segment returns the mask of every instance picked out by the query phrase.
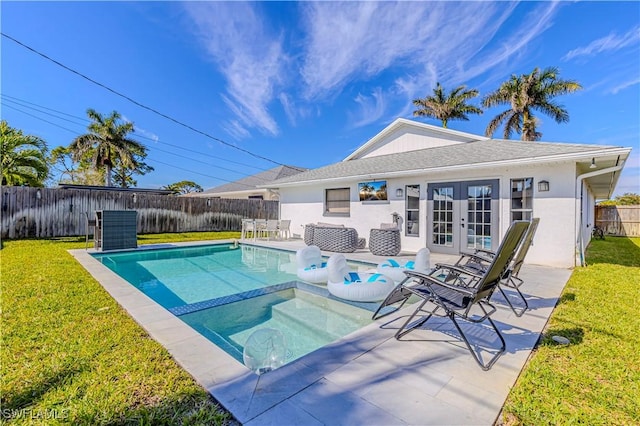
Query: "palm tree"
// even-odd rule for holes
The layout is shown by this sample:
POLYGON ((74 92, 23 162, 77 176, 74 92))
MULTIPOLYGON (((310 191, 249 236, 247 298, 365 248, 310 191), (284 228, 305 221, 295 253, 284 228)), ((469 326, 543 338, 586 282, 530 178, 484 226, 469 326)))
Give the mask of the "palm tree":
POLYGON ((47 159, 47 147, 45 141, 38 137, 30 135, 24 135, 21 130, 10 127, 6 120, 0 121, 0 139, 2 174, 2 185, 18 185, 43 186, 44 182, 48 175, 49 171, 47 159))
POLYGON ((126 137, 129 133, 134 131, 134 125, 130 122, 120 122, 121 115, 116 110, 106 117, 92 109, 87 109, 87 116, 94 121, 87 126, 90 133, 79 136, 73 140, 70 147, 74 161, 80 161, 87 155, 91 155, 91 162, 96 171, 104 167, 106 171, 106 186, 112 186, 112 170, 116 157, 124 167, 132 168, 136 166, 135 154, 146 151, 146 147, 137 141, 126 137))
POLYGON ((571 80, 563 80, 558 78, 559 70, 555 67, 550 67, 540 71, 537 67, 529 74, 524 74, 520 76, 512 75, 510 79, 502 84, 497 90, 487 95, 483 100, 483 107, 488 108, 503 104, 508 104, 512 107, 504 111, 494 118, 487 127, 486 134, 490 138, 504 122, 504 138, 508 140, 513 132, 521 133, 523 141, 532 141, 539 140, 542 135, 537 129, 538 120, 533 114, 534 109, 552 117, 557 123, 569 122, 569 114, 562 106, 554 102, 552 98, 561 95, 572 93, 583 88, 578 82, 571 80))
POLYGON ((477 96, 479 92, 475 89, 467 90, 465 85, 458 86, 446 95, 443 88, 439 82, 433 92, 433 96, 429 96, 413 100, 413 104, 420 109, 415 110, 413 116, 425 116, 441 120, 444 128, 447 128, 447 122, 450 120, 462 120, 469 121, 467 114, 483 114, 482 109, 467 103, 468 100, 477 96))

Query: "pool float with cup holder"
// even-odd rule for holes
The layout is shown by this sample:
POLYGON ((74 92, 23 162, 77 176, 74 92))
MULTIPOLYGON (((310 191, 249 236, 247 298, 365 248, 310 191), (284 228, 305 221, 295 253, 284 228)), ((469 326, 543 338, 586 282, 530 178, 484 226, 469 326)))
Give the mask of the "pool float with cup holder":
POLYGON ((321 284, 327 284, 328 274, 327 264, 323 260, 320 248, 317 246, 312 245, 301 249, 296 252, 297 276, 302 280, 313 283, 321 284))
POLYGON ((400 261, 390 258, 378 264, 377 271, 380 273, 388 276, 396 282, 402 281, 407 277, 404 273, 405 270, 427 273, 430 271, 430 250, 426 247, 419 250, 416 255, 415 260, 400 261))
POLYGON ((328 291, 333 295, 342 299, 361 302, 373 302, 382 300, 392 291, 395 286, 393 279, 385 275, 377 273, 355 272, 351 271, 347 264, 345 256, 341 254, 331 255, 327 263, 327 267, 329 275, 327 285, 328 291))

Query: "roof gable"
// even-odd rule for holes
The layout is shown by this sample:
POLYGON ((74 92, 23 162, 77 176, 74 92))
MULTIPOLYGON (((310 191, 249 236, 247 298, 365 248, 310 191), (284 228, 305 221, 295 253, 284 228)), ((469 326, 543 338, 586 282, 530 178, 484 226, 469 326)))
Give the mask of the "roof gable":
POLYGON ((485 137, 447 129, 410 120, 399 118, 392 123, 364 144, 343 160, 345 161, 373 157, 377 156, 418 150, 489 139, 485 137))

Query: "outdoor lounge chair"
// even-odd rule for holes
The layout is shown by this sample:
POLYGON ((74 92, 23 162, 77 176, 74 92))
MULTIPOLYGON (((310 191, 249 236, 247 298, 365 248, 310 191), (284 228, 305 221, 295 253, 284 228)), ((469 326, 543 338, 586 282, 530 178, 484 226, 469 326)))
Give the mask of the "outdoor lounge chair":
MULTIPOLYGON (((500 283, 498 288, 515 315, 519 317, 523 315, 529 307, 526 299, 519 288, 523 284, 523 280, 518 277, 521 268, 523 264, 529 249, 532 244, 539 222, 540 218, 533 218, 519 246, 505 277, 500 283), (522 308, 516 308, 508 296, 503 290, 503 286, 513 289, 522 302, 522 308)), ((454 265, 466 268, 470 268, 480 273, 484 272, 495 256, 494 252, 482 249, 477 249, 474 253, 470 254, 464 253, 454 265)))
POLYGON ((414 295, 422 299, 418 306, 396 333, 395 337, 399 340, 408 333, 423 325, 434 315, 450 319, 477 363, 484 370, 489 370, 506 349, 506 343, 490 316, 497 310, 489 301, 491 295, 507 273, 518 247, 529 225, 529 221, 514 221, 509 228, 491 262, 484 273, 478 273, 452 265, 437 264, 434 270, 428 274, 411 271, 404 272, 409 278, 395 288, 387 299, 391 298, 396 293, 397 301, 401 301, 400 296, 414 295), (485 363, 472 346, 458 319, 477 324, 487 321, 500 341, 500 349, 485 363), (419 313, 428 314, 416 322, 412 322, 419 313), (477 306, 482 312, 481 316, 470 311, 477 306), (431 309, 425 309, 426 305, 431 309))

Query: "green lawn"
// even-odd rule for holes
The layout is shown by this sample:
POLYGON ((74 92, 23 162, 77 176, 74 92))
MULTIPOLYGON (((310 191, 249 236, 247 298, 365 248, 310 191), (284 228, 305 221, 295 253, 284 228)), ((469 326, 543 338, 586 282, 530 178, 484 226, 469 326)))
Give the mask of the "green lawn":
MULTIPOLYGON (((84 238, 76 239, 4 241, 0 256, 2 290, 1 403, 1 418, 19 423, 128 424, 225 424, 234 421, 188 374, 177 365, 166 350, 146 334, 106 292, 65 250, 85 247, 84 238)), ((139 243, 238 238, 240 233, 199 233, 140 236, 139 243)))
POLYGON ((549 322, 543 339, 510 394, 504 408, 502 422, 512 425, 556 425, 561 424, 636 425, 640 424, 640 285, 640 238, 624 238, 608 237, 604 240, 593 240, 587 251, 588 267, 575 269, 549 322), (572 342, 567 346, 561 346, 550 339, 554 335, 566 336, 572 342))
MULTIPOLYGON (((84 239, 4 241, 0 256, 2 292, 2 342, 0 356, 2 419, 22 423, 127 424, 226 424, 234 420, 172 360, 168 352, 146 334, 65 250, 84 247, 84 239)), ((603 241, 594 241, 587 252, 588 267, 575 270, 551 319, 544 338, 509 396, 501 421, 512 425, 567 424, 640 424, 640 351, 638 309, 640 298, 640 238, 608 238, 603 241), (559 346, 549 338, 557 333, 571 339, 570 346, 559 346)), ((238 233, 189 233, 139 236, 140 244, 193 240, 238 238, 238 233)))

